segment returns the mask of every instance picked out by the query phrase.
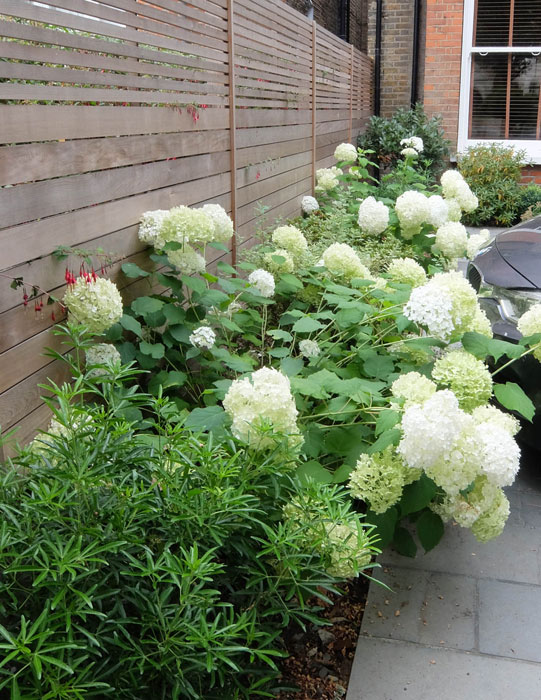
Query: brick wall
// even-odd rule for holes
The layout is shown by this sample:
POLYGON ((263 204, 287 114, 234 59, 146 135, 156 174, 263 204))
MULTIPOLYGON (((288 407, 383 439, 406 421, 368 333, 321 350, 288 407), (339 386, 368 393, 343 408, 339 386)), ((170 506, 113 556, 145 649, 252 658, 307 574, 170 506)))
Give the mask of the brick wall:
MULTIPOLYGON (((367 24, 367 10, 368 0, 350 0, 349 27, 349 41, 358 49, 366 52, 368 31, 367 24)), ((314 10, 314 18, 316 22, 338 36, 340 29, 340 8, 341 4, 340 0, 313 0, 314 10)), ((284 0, 289 5, 304 15, 307 11, 307 3, 303 0, 284 0)))
POLYGON ((427 0, 426 21, 426 44, 424 88, 424 103, 427 114, 441 114, 443 118, 443 125, 446 135, 452 142, 451 151, 456 150, 458 126, 463 16, 463 2, 448 0, 427 0))

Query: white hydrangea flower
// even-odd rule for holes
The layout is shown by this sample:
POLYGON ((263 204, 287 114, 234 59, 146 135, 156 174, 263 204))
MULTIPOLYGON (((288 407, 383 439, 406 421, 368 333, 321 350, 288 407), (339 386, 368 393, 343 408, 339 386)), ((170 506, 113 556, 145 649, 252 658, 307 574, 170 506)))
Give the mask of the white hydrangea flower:
POLYGON ((410 148, 414 149, 418 154, 424 150, 424 144, 422 138, 414 136, 405 138, 400 141, 400 145, 410 148))
POLYGON ((476 520, 472 526, 472 532, 478 541, 485 542, 499 536, 503 530, 509 515, 510 509, 509 502, 503 491, 499 490, 496 497, 489 506, 476 520))
POLYGON ((410 238, 414 235, 419 232, 421 225, 429 219, 430 213, 428 198, 420 192, 413 190, 408 190, 398 197, 395 204, 395 210, 400 223, 403 237, 410 238))
POLYGON ((339 162, 354 163, 357 159, 357 148, 353 144, 347 143, 340 143, 336 148, 334 152, 334 158, 339 162))
POLYGON ((316 177, 317 185, 315 189, 320 192, 326 192, 331 191, 336 188, 339 184, 338 176, 343 174, 342 170, 335 166, 316 170, 316 177))
POLYGON ((476 407, 486 404, 491 397, 493 384, 491 374, 483 361, 479 360, 465 350, 461 348, 449 352, 435 362, 432 372, 432 377, 441 387, 448 388, 457 396, 461 408, 470 411, 476 407))
POLYGON ((414 157, 418 156, 418 153, 415 149, 410 147, 403 148, 400 153, 402 154, 400 155, 414 157))
POLYGON ((172 208, 164 218, 155 245, 159 248, 163 248, 168 242, 175 242, 183 244, 191 242, 196 242, 204 244, 214 240, 215 230, 215 225, 213 220, 201 209, 192 209, 183 205, 172 208))
POLYGON ((306 358, 310 358, 319 356, 321 352, 319 345, 316 341, 307 339, 299 341, 299 350, 301 354, 306 358))
POLYGON ((266 253, 264 257, 264 261, 266 266, 271 272, 276 274, 289 273, 293 272, 295 268, 295 262, 290 252, 284 249, 276 249, 276 250, 266 253), (278 256, 284 259, 282 262, 275 261, 274 256, 278 256))
POLYGON ((515 436, 520 429, 520 423, 517 418, 508 413, 504 412, 492 405, 477 406, 472 413, 472 417, 477 424, 488 422, 499 425, 504 430, 508 432, 510 436, 515 436))
POLYGON ((511 485, 514 481, 520 465, 520 449, 513 436, 498 422, 489 420, 479 423, 475 428, 475 436, 482 471, 487 477, 489 481, 500 487, 511 485))
POLYGON ((273 275, 269 272, 260 268, 253 271, 248 277, 248 281, 256 290, 259 295, 266 298, 270 298, 274 295, 275 289, 275 281, 273 275))
POLYGON ((459 203, 456 199, 450 198, 445 200, 448 210, 448 217, 449 221, 454 221, 459 222, 462 216, 462 211, 461 207, 459 203))
POLYGON ((359 207, 358 216, 358 224, 362 231, 369 235, 376 235, 383 232, 387 227, 389 223, 389 210, 387 206, 381 202, 377 201, 372 195, 363 200, 359 207))
POLYGON ((458 203, 462 211, 470 212, 477 208, 478 204, 477 198, 472 192, 468 184, 458 170, 448 170, 441 175, 441 182, 443 193, 446 199, 453 199, 458 203))
POLYGON ((198 274, 204 272, 206 267, 206 262, 204 256, 186 243, 181 249, 167 252, 167 256, 172 265, 178 268, 180 272, 187 275, 198 274))
POLYGON ((426 377, 414 371, 403 374, 391 384, 391 392, 393 396, 405 399, 405 406, 416 404, 422 404, 436 393, 437 388, 435 383, 426 377))
POLYGON ((298 412, 291 392, 289 379, 279 371, 265 367, 254 372, 251 376, 233 381, 223 401, 224 408, 232 420, 232 431, 235 436, 255 449, 261 450, 274 445, 274 439, 264 430, 270 428, 279 435, 287 436, 290 446, 295 446, 302 442, 296 422, 298 412))
POLYGON ((354 249, 349 245, 341 243, 332 243, 323 253, 322 258, 325 266, 331 274, 343 277, 348 281, 354 278, 367 279, 372 279, 368 269, 361 261, 354 249))
POLYGON ((139 239, 143 242, 154 246, 157 239, 165 216, 169 213, 168 210, 153 210, 142 213, 138 234, 139 239))
POLYGON ((486 336, 490 338, 493 338, 492 328, 491 324, 484 310, 478 307, 470 324, 469 330, 486 336))
POLYGON ((403 487, 421 476, 421 470, 411 469, 405 465, 393 447, 388 447, 382 452, 371 455, 365 454, 361 455, 350 475, 348 486, 352 496, 369 503, 371 510, 379 514, 385 512, 401 498, 403 487))
POLYGON ((204 325, 197 328, 190 334, 189 339, 190 342, 194 347, 210 349, 214 346, 216 340, 216 336, 213 330, 208 326, 204 326, 204 325))
POLYGON ((300 260, 305 254, 308 248, 308 243, 302 231, 293 225, 284 225, 275 229, 272 235, 272 242, 278 247, 287 250, 295 259, 300 260))
POLYGON ((449 209, 448 202, 439 195, 433 195, 428 198, 429 212, 429 216, 427 220, 430 224, 436 228, 438 228, 447 222, 449 218, 449 209))
MULTIPOLYGON (((524 337, 541 333, 541 304, 535 304, 518 319, 517 328, 524 337)), ((533 350, 533 356, 541 362, 541 346, 533 350)))
POLYGON ((101 334, 121 319, 123 312, 122 299, 119 290, 111 280, 97 277, 95 280, 81 275, 73 285, 69 285, 63 299, 63 304, 68 308, 70 316, 79 323, 85 325, 91 333, 101 334))
POLYGON ((478 234, 474 234, 469 237, 467 243, 466 250, 466 254, 468 259, 472 260, 483 246, 490 238, 490 233, 488 229, 483 229, 478 234))
POLYGON ((466 249, 468 238, 467 230, 461 223, 450 221, 437 228, 435 242, 439 250, 448 258, 458 258, 463 256, 466 249))
POLYGON ((427 280, 427 276, 425 271, 420 264, 411 258, 395 258, 390 264, 387 271, 394 281, 406 284, 409 284, 413 287, 422 286, 427 280))
POLYGON ((212 241, 224 243, 230 240, 234 233, 234 228, 233 221, 222 206, 214 203, 209 203, 202 206, 200 209, 202 211, 211 219, 214 224, 214 232, 212 241))
POLYGON ((319 210, 319 204, 316 198, 308 195, 302 198, 301 203, 301 208, 304 213, 309 215, 319 210))
MULTIPOLYGON (((85 351, 86 363, 87 366, 98 365, 102 365, 109 368, 121 364, 121 358, 120 354, 114 345, 107 343, 100 343, 90 347, 85 351)), ((107 369, 97 368, 90 373, 94 376, 101 376, 107 374, 107 369)))

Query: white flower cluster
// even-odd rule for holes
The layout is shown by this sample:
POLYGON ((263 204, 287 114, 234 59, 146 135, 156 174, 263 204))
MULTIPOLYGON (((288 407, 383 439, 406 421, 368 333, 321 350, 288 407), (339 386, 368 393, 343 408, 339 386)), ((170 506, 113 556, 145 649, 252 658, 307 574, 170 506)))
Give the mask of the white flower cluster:
POLYGON ((487 331, 483 314, 479 306, 476 293, 473 288, 460 272, 454 272, 438 273, 425 284, 412 290, 409 300, 404 308, 404 315, 412 321, 427 328, 430 334, 442 340, 449 340, 452 335, 458 335, 473 328, 479 332, 487 331))
POLYGON ((251 376, 233 381, 223 401, 224 408, 232 420, 232 431, 235 436, 258 451, 274 445, 276 440, 269 433, 269 429, 279 436, 286 437, 291 447, 298 445, 302 440, 296 422, 298 412, 291 392, 289 379, 277 370, 265 367, 253 372, 251 376))
POLYGON ((449 210, 448 203, 439 195, 433 195, 428 198, 429 214, 427 221, 429 223, 436 228, 440 227, 448 221, 449 217, 449 210))
POLYGON ((369 235, 376 235, 381 233, 386 229, 389 224, 389 210, 387 206, 381 202, 377 201, 372 195, 363 200, 359 207, 358 216, 358 224, 362 231, 369 235))
POLYGON ((154 210, 143 213, 140 224, 138 234, 139 239, 143 242, 154 246, 159 233, 165 216, 169 213, 168 210, 154 210))
POLYGON ((234 226, 232 220, 222 206, 214 203, 209 203, 202 206, 200 210, 208 216, 214 224, 214 232, 211 240, 214 242, 220 242, 224 243, 230 240, 234 233, 234 226))
POLYGON ((361 261, 354 249, 349 245, 341 243, 332 243, 323 253, 322 259, 325 266, 332 275, 343 277, 347 282, 354 278, 365 279, 371 279, 371 275, 368 269, 361 261))
POLYGON ((432 377, 440 387, 451 389, 459 401, 460 407, 466 410, 471 410, 478 406, 485 405, 492 395, 493 384, 491 375, 485 364, 463 349, 457 349, 449 352, 435 362, 432 372, 432 377))
POLYGON ((343 171, 334 165, 330 168, 317 169, 316 174, 316 178, 317 184, 315 188, 317 192, 326 192, 331 191, 336 188, 339 184, 338 176, 342 175, 343 171))
POLYGON ((453 200, 457 202, 461 210, 465 212, 473 212, 478 206, 478 199, 472 192, 468 184, 458 170, 448 170, 443 173, 441 177, 441 183, 444 196, 448 200, 453 200))
POLYGON ((74 319, 78 323, 85 325, 92 334, 101 334, 122 318, 123 308, 122 299, 116 285, 110 280, 98 277, 94 280, 80 276, 73 285, 69 285, 62 302, 69 310, 70 319, 74 319))
POLYGON ((402 139, 399 144, 408 148, 414 149, 417 153, 421 153, 424 149, 424 145, 423 140, 419 137, 414 136, 402 139))
POLYGON ((437 230, 435 242, 438 249, 448 258, 458 258, 463 256, 466 250, 468 235, 466 228, 461 223, 449 221, 440 226, 437 230))
POLYGON ((419 154, 418 153, 414 148, 410 147, 405 147, 407 148, 402 149, 400 153, 404 156, 415 157, 419 154))
MULTIPOLYGON (((521 334, 525 337, 541 333, 541 304, 535 304, 518 319, 517 327, 521 334)), ((533 352, 533 356, 541 362, 541 347, 537 347, 533 352)))
POLYGON ((53 449, 54 438, 63 438, 67 440, 71 440, 76 437, 86 440, 92 440, 94 431, 93 427, 94 423, 93 416, 85 411, 72 410, 65 424, 53 417, 50 422, 46 432, 38 434, 29 445, 29 449, 33 454, 46 455, 51 462, 56 463, 58 456, 58 452, 53 449))
POLYGON ((472 260, 478 252, 490 238, 490 233, 488 229, 482 229, 478 234, 474 234, 469 237, 467 243, 466 250, 466 254, 468 259, 472 260))
POLYGON ((275 250, 265 254, 264 259, 265 264, 269 271, 275 274, 290 273, 294 271, 295 267, 295 262, 290 252, 281 248, 275 250), (281 262, 276 256, 283 259, 281 262))
POLYGON ((435 394, 437 387, 435 383, 426 377, 417 372, 413 371, 403 374, 391 384, 391 392, 394 397, 405 399, 405 405, 421 404, 435 394))
POLYGON ((316 198, 308 195, 302 198, 301 203, 301 208, 303 213, 309 215, 319 210, 319 204, 316 198))
POLYGON ((321 350, 317 342, 309 339, 304 339, 299 342, 299 350, 302 356, 309 359, 310 358, 320 356, 321 350))
POLYGON ((197 328, 190 334, 189 339, 190 342, 193 346, 198 348, 209 349, 213 347, 216 340, 216 336, 213 330, 208 326, 203 325, 197 328))
POLYGON ((303 233, 296 227, 292 225, 284 225, 275 229, 272 235, 272 242, 278 247, 287 250, 295 260, 300 261, 305 254, 308 248, 308 243, 303 233))
POLYGON ((274 295, 275 289, 275 281, 273 275, 269 272, 260 268, 253 271, 248 277, 248 281, 255 289, 258 295, 266 298, 270 298, 274 295))
POLYGON ((392 279, 400 283, 409 284, 413 287, 422 286, 427 280, 427 276, 425 271, 420 264, 410 257, 393 259, 387 270, 392 279))
POLYGON ((102 376, 107 374, 107 369, 121 364, 121 358, 120 354, 114 345, 107 343, 99 343, 88 348, 85 353, 86 363, 87 366, 98 365, 104 366, 101 368, 96 368, 92 370, 90 374, 93 376, 102 376))
POLYGON ((410 239, 419 232, 421 227, 430 217, 430 209, 428 199, 425 195, 420 192, 413 190, 408 190, 398 197, 395 204, 395 211, 398 217, 400 223, 402 235, 405 239, 410 239))
POLYGON ((189 275, 204 272, 206 265, 205 258, 191 246, 185 243, 181 249, 168 252, 168 258, 171 264, 178 268, 181 273, 189 275))
POLYGON ((353 144, 347 143, 340 143, 336 148, 334 152, 334 157, 338 162, 353 163, 357 160, 357 148, 353 144))

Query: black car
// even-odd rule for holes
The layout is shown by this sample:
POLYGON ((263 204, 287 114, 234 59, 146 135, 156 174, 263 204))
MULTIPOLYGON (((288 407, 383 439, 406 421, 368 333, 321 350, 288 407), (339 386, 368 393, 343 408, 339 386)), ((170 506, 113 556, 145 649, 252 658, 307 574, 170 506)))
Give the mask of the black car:
MULTIPOLYGON (((481 305, 490 320, 495 338, 517 342, 521 335, 517 328, 517 322, 521 315, 533 305, 541 302, 541 215, 500 233, 477 254, 473 261, 469 263, 467 273, 468 279, 479 295, 481 305)), ((536 406, 537 411, 532 425, 525 422, 521 435, 526 441, 541 448, 541 363, 528 354, 501 372, 500 379, 518 383, 530 397, 536 406)))

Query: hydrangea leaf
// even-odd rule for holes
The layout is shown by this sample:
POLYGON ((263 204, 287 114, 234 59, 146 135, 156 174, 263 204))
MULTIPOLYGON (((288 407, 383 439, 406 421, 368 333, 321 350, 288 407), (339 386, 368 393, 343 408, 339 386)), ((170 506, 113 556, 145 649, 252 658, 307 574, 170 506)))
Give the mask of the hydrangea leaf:
POLYGON ((383 410, 379 415, 376 421, 375 434, 377 436, 386 431, 394 427, 400 420, 400 415, 397 411, 391 410, 383 410))
POLYGON ((195 432, 211 432, 215 434, 219 434, 223 432, 228 416, 222 407, 217 405, 203 408, 195 408, 188 416, 184 424, 185 427, 195 432))
POLYGON ((155 313, 161 310, 164 304, 162 300, 146 296, 144 296, 132 301, 131 308, 136 315, 145 317, 148 314, 155 313))
POLYGON ((184 284, 193 291, 198 294, 203 294, 207 289, 207 285, 205 281, 199 277, 195 277, 186 275, 182 275, 181 279, 184 284))
POLYGON ((301 464, 296 471, 296 475, 302 484, 306 484, 311 480, 320 483, 331 483, 333 480, 333 474, 326 469, 316 460, 311 460, 301 464))
POLYGON ((532 335, 523 337, 519 340, 519 344, 525 346, 529 347, 537 344, 541 342, 541 333, 537 333, 532 335))
POLYGON ((173 338, 175 340, 180 343, 189 344, 189 337, 191 333, 190 329, 186 326, 182 324, 174 325, 169 327, 168 331, 173 338))
POLYGON ((383 549, 389 546, 393 539, 395 532, 398 515, 397 509, 391 506, 388 510, 381 514, 377 514, 369 510, 366 515, 366 522, 375 526, 379 541, 376 543, 379 549, 383 549))
POLYGON ((383 379, 388 377, 394 370, 394 363, 392 358, 387 355, 382 355, 378 354, 366 360, 364 364, 364 369, 367 375, 376 378, 383 379))
POLYGON ((411 321, 405 316, 401 314, 396 317, 396 325, 399 332, 402 332, 411 325, 411 321))
POLYGON ((324 326, 321 322, 308 316, 304 316, 294 323, 293 327, 293 331, 299 333, 310 333, 320 329, 324 326))
POLYGON ((349 308, 342 308, 335 316, 335 322, 339 328, 347 328, 360 322, 365 317, 365 312, 356 305, 349 308))
POLYGON ((497 384, 494 388, 494 395, 501 405, 509 410, 517 412, 531 422, 535 413, 535 406, 531 400, 519 385, 508 381, 506 384, 497 384))
POLYGON ((417 551, 417 547, 410 532, 402 527, 397 527, 394 534, 393 544, 395 548, 400 554, 413 558, 415 557, 417 551))
POLYGON ((367 454, 372 454, 383 450, 390 445, 394 445, 398 444, 402 434, 401 430, 393 428, 389 430, 384 431, 378 438, 367 450, 367 454))
POLYGON ((124 329, 133 333, 139 337, 142 337, 142 328, 140 322, 131 316, 124 314, 120 320, 120 324, 124 329))
POLYGON ((479 359, 483 359, 488 356, 493 356, 495 363, 504 355, 510 358, 518 358, 524 351, 522 347, 516 344, 496 339, 491 338, 475 332, 466 332, 462 338, 462 344, 465 349, 479 359))
POLYGON ((424 549, 427 552, 434 548, 440 541, 444 533, 444 525, 440 516, 429 510, 427 510, 421 514, 416 523, 418 537, 424 549))
POLYGON ((293 336, 288 332, 284 330, 277 329, 273 329, 269 331, 268 330, 267 334, 274 339, 278 339, 283 340, 287 342, 291 342, 293 340, 293 336))
MULTIPOLYGON (((354 468, 352 464, 345 463, 336 470, 333 475, 333 483, 342 483, 348 480, 350 475, 354 468)), ((374 524, 371 520, 369 524, 374 524)))
POLYGON ((276 347, 278 348, 273 348, 268 351, 268 354, 272 357, 280 358, 284 358, 288 356, 290 352, 289 348, 285 347, 276 347))
POLYGON ((228 264, 223 261, 219 261, 216 266, 218 271, 223 274, 230 275, 234 275, 237 273, 236 272, 235 268, 228 264))
POLYGON ((155 359, 160 359, 164 357, 165 351, 165 346, 161 343, 149 343, 145 341, 141 341, 139 345, 140 352, 151 357, 155 359))
POLYGON ((184 322, 186 315, 186 313, 184 309, 174 304, 167 304, 163 310, 164 315, 167 321, 171 324, 179 324, 184 322))
POLYGON ((419 511, 425 508, 435 496, 437 488, 434 482, 424 474, 417 481, 404 487, 403 493, 399 504, 402 516, 419 511))
POLYGON ((126 277, 131 278, 144 277, 148 277, 150 273, 144 270, 134 263, 124 263, 121 267, 122 271, 126 277))
POLYGON ((149 383, 149 390, 153 395, 157 395, 158 389, 161 386, 164 390, 173 387, 179 387, 185 384, 187 376, 184 372, 176 371, 167 372, 167 371, 160 372, 151 379, 149 383))

